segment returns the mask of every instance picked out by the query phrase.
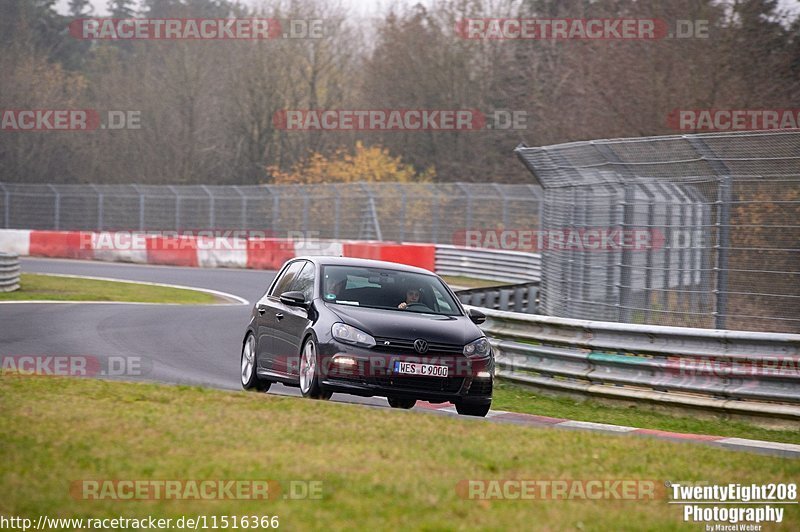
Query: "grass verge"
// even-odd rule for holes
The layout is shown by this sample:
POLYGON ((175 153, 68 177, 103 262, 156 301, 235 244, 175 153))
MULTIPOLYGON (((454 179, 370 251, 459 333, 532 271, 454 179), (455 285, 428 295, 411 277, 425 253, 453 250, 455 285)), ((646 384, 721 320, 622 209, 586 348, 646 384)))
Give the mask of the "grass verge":
POLYGON ((218 303, 220 299, 211 294, 192 290, 124 282, 95 280, 24 273, 21 276, 21 288, 13 292, 0 293, 0 301, 17 301, 36 300, 59 301, 99 301, 184 304, 209 304, 218 303))
POLYGON ((476 288, 491 287, 509 284, 497 281, 467 277, 459 276, 441 276, 449 286, 457 286, 467 288, 476 288))
MULTIPOLYGON (((683 525, 680 506, 667 504, 663 496, 650 500, 466 500, 455 489, 460 480, 477 479, 649 480, 662 487, 665 480, 719 483, 758 483, 796 482, 800 475, 800 461, 641 438, 499 424, 413 412, 391 411, 269 395, 226 392, 197 388, 62 378, 7 376, 0 378, 0 400, 5 408, 0 420, 0 487, 0 515, 82 517, 164 517, 228 515, 278 515, 282 529, 374 530, 412 529, 416 530, 507 529, 675 530, 683 525), (248 479, 273 480, 285 487, 292 481, 321 481, 322 497, 316 500, 161 500, 141 501, 87 500, 70 495, 71 482, 86 479, 248 479)), ((782 527, 788 530, 800 528, 800 508, 786 504, 782 527)), ((697 530, 703 525, 692 523, 685 528, 697 530)))
POLYGON ((492 409, 533 414, 552 417, 670 431, 674 432, 744 438, 800 444, 800 427, 796 430, 776 430, 760 427, 741 421, 722 419, 701 419, 658 411, 646 406, 610 406, 606 403, 589 399, 581 401, 568 398, 545 396, 516 385, 500 382, 495 385, 492 409))

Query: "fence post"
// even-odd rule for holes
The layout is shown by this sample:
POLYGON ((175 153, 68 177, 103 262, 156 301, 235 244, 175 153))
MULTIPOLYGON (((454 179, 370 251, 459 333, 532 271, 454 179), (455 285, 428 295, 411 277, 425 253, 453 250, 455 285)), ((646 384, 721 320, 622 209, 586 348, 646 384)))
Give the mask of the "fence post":
POLYGON ((728 278, 728 268, 730 241, 730 204, 732 197, 732 180, 730 171, 703 139, 696 135, 685 136, 691 146, 700 154, 703 159, 717 175, 718 184, 716 201, 717 207, 717 218, 716 223, 718 236, 717 241, 717 263, 715 267, 717 274, 717 285, 715 291, 716 296, 715 329, 726 329, 728 278))
POLYGON ((238 185, 233 185, 233 189, 240 195, 242 201, 241 210, 241 217, 240 222, 242 231, 248 229, 247 224, 247 198, 245 194, 241 190, 238 185))
POLYGON ((202 188, 206 193, 209 197, 209 222, 210 226, 208 229, 212 230, 216 229, 215 216, 215 198, 209 189, 207 185, 201 185, 202 188))
MULTIPOLYGON (((624 191, 623 200, 621 204, 623 212, 622 231, 622 240, 625 241, 625 231, 633 227, 635 215, 635 205, 636 199, 635 182, 636 176, 609 145, 591 140, 589 144, 593 145, 596 149, 605 159, 608 164, 618 166, 617 172, 624 191)), ((619 320, 628 324, 631 320, 632 286, 633 277, 632 272, 632 253, 629 246, 623 245, 620 265, 619 302, 619 320)))
POLYGON ((280 199, 279 195, 275 193, 272 186, 268 185, 264 185, 272 196, 273 200, 272 210, 271 215, 271 227, 270 229, 275 237, 277 237, 277 228, 279 223, 280 217, 280 199))
POLYGON ((440 243, 438 239, 439 231, 439 214, 443 207, 439 204, 440 200, 440 196, 438 188, 435 184, 430 184, 429 186, 433 191, 435 195, 435 200, 436 204, 432 210, 433 216, 433 225, 432 223, 433 230, 432 239, 431 239, 434 244, 438 244, 440 243))
POLYGON ((47 184, 48 188, 53 191, 54 197, 54 228, 56 231, 60 230, 60 212, 61 196, 57 189, 51 184, 47 184))
POLYGON ((168 185, 169 190, 175 195, 175 209, 174 228, 175 232, 180 230, 180 225, 181 221, 180 210, 181 205, 180 200, 181 199, 179 194, 173 185, 168 185))
POLYGON ((504 230, 508 230, 508 201, 503 188, 497 183, 493 183, 492 185, 502 199, 502 222, 504 230))
POLYGON ((7 188, 4 184, 0 183, 0 187, 2 187, 4 194, 4 228, 10 228, 10 194, 7 188))
POLYGON ((134 189, 139 195, 139 231, 144 231, 145 206, 145 197, 143 193, 139 188, 139 187, 136 183, 131 185, 134 189))
POLYGON ((335 186, 331 187, 335 194, 334 201, 334 227, 333 236, 334 240, 339 239, 340 223, 340 207, 341 202, 340 195, 338 191, 338 187, 334 185, 335 186))
POLYGON ((401 194, 401 202, 400 227, 399 242, 405 242, 405 236, 407 209, 407 195, 405 191, 405 186, 398 184, 396 185, 400 188, 401 194))
POLYGON ((472 226, 473 222, 473 200, 472 195, 464 183, 458 182, 454 184, 462 190, 466 198, 466 209, 465 230, 470 230, 474 228, 472 226))

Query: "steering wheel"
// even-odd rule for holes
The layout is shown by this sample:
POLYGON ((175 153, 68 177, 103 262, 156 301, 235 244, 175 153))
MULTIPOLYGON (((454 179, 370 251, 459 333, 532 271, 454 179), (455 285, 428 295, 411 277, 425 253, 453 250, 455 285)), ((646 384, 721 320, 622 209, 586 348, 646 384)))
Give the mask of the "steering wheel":
POLYGON ((425 304, 423 303, 416 302, 414 303, 407 304, 406 309, 418 308, 422 308, 428 310, 428 311, 432 311, 432 309, 425 304))

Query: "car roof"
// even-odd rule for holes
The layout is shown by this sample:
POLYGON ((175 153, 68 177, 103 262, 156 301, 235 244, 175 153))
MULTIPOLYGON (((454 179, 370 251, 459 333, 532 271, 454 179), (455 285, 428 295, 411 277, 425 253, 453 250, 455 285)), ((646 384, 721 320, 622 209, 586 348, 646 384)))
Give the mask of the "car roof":
POLYGON ((428 275, 434 275, 436 274, 426 269, 393 262, 368 259, 346 257, 324 256, 302 256, 292 260, 302 259, 311 261, 320 266, 330 265, 360 267, 381 268, 391 269, 406 272, 423 274, 428 275))

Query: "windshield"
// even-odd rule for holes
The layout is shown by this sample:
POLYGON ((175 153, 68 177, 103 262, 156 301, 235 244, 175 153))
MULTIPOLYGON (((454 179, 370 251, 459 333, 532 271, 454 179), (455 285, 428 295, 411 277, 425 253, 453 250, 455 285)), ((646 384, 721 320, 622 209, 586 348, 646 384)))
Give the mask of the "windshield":
POLYGON ((345 266, 324 266, 322 270, 321 283, 322 298, 329 303, 344 305, 393 310, 400 312, 412 312, 451 316, 462 315, 458 305, 440 279, 434 276, 389 269, 345 266))

